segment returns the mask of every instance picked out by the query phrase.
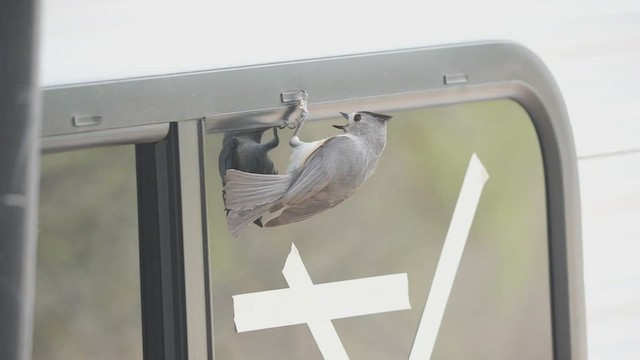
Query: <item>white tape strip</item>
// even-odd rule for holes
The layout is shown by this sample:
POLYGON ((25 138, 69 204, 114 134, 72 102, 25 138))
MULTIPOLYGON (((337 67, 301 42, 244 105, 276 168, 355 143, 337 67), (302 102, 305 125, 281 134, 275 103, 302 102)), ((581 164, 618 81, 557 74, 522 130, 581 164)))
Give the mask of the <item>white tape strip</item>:
MULTIPOLYGON (((308 323, 309 328, 321 352, 324 359, 348 360, 348 356, 345 349, 330 319, 319 319, 317 320, 310 320, 308 323)), ((297 288, 312 287, 313 284, 301 259, 298 250, 292 242, 291 250, 282 272, 290 288, 297 288)))
POLYGON ((427 300, 410 355, 408 360, 427 360, 431 358, 437 336, 460 262, 467 239, 484 186, 490 176, 474 152, 471 158, 463 183, 441 254, 427 300))
POLYGON ((238 332, 242 332, 307 323, 314 320, 337 319, 400 310, 410 309, 408 294, 407 274, 399 274, 320 284, 302 288, 288 289, 282 289, 237 295, 233 296, 236 328, 238 332))
POLYGON ((283 268, 283 274, 291 288, 244 294, 233 296, 236 330, 242 332, 307 323, 325 359, 349 359, 330 320, 335 319, 410 309, 408 293, 408 281, 406 273, 358 279, 314 285, 311 280, 296 248, 292 244, 292 249, 283 268))

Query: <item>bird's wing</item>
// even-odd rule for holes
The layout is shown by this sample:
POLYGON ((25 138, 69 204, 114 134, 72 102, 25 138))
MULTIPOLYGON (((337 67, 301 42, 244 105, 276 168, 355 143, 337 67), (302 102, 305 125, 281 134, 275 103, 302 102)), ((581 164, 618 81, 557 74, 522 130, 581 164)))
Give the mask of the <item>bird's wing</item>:
POLYGON ((327 186, 331 181, 333 174, 327 166, 331 162, 335 160, 336 154, 343 145, 351 140, 348 137, 338 136, 337 137, 329 138, 308 157, 303 168, 292 183, 280 203, 284 206, 292 206, 300 203, 317 193, 327 186))
POLYGON ((229 169, 225 175, 224 198, 226 208, 233 210, 245 210, 254 208, 267 203, 272 203, 280 199, 285 193, 289 187, 290 179, 291 178, 287 175, 253 174, 233 169, 229 169))
POLYGON ((304 220, 314 215, 329 209, 339 204, 342 200, 330 203, 326 201, 307 201, 303 203, 289 207, 288 207, 278 216, 269 220, 264 226, 271 227, 288 224, 304 220))

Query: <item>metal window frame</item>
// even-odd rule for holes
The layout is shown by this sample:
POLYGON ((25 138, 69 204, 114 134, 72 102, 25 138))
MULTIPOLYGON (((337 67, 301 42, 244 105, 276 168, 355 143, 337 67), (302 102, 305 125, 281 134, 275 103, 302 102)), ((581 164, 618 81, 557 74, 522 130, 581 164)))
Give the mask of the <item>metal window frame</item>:
POLYGON ((213 359, 213 350, 208 263, 209 257, 204 174, 204 124, 202 120, 171 123, 169 133, 163 140, 153 143, 136 144, 136 165, 137 171, 139 242, 143 343, 144 359, 213 359))
MULTIPOLYGON (((201 141, 204 133, 279 124, 291 107, 281 103, 280 93, 293 90, 305 90, 309 95, 310 120, 334 117, 337 112, 357 110, 388 111, 483 100, 507 98, 518 102, 530 115, 539 137, 545 169, 548 213, 549 253, 554 354, 555 359, 586 359, 586 336, 577 160, 572 133, 563 99, 551 74, 538 57, 523 46, 509 42, 498 41, 404 50, 143 78, 44 88, 43 152, 47 152, 123 143, 152 143, 138 146, 138 176, 145 177, 142 162, 166 161, 167 150, 180 160, 179 177, 202 175, 204 165, 202 148, 197 151, 183 141, 201 141), (177 142, 183 145, 167 148, 176 131, 180 134, 183 130, 191 134, 177 142), (194 135, 194 123, 202 124, 194 135)), ((178 221, 189 221, 184 210, 200 207, 199 218, 205 220, 203 177, 199 183, 191 181, 200 197, 193 195, 168 202, 168 208, 182 206, 178 221)), ((190 263, 185 262, 177 275, 189 283, 197 270, 189 269, 190 263)), ((156 169, 145 181, 157 181, 166 175, 156 169)), ((206 253, 206 222, 200 225, 203 248, 206 253)), ((152 208, 140 210, 157 212, 163 206, 149 205, 141 199, 141 204, 152 208)), ((203 293, 208 294, 207 274, 202 279, 203 293)), ((210 321, 210 308, 199 311, 210 321)), ((185 183, 177 187, 167 191, 184 191, 185 183)), ((187 325, 187 338, 186 342, 194 334, 187 325)), ((186 235, 175 241, 190 241, 186 235)), ((161 282, 159 269, 154 276, 161 282)), ((186 314, 188 309, 173 310, 186 314)), ((174 163, 166 169, 178 169, 174 163)), ((208 356, 213 356, 210 343, 208 356)), ((205 329, 212 331, 210 322, 205 329)))

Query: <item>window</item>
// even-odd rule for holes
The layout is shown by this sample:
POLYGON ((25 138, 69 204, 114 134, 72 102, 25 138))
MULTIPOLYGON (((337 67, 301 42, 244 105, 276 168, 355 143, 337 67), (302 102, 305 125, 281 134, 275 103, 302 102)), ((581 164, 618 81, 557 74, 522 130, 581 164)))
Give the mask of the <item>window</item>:
POLYGON ((45 155, 42 160, 40 203, 40 219, 34 339, 34 359, 52 360, 97 359, 140 359, 142 355, 137 209, 134 146, 118 146, 45 155))
MULTIPOLYGON (((252 224, 236 240, 227 232, 216 155, 221 149, 222 133, 207 137, 209 164, 208 181, 214 333, 216 358, 227 360, 252 358, 273 359, 291 358, 322 359, 322 355, 306 324, 237 333, 234 321, 234 295, 288 288, 282 272, 292 243, 296 246, 314 284, 401 273, 407 273, 411 309, 333 320, 333 324, 349 358, 377 359, 408 358, 423 311, 470 157, 475 152, 490 175, 483 192, 444 315, 432 358, 462 359, 479 358, 504 359, 540 359, 552 357, 551 319, 544 173, 539 143, 533 124, 525 111, 513 101, 499 100, 395 112, 388 126, 388 142, 375 172, 357 192, 335 208, 298 223, 270 228, 260 228, 252 224)), ((340 133, 330 124, 345 124, 345 119, 306 123, 300 135, 303 140, 312 141, 340 133)), ((292 131, 279 130, 280 146, 270 153, 281 174, 285 171, 290 150, 287 140, 292 131)), ((271 131, 266 131, 262 142, 272 139, 271 131)))
MULTIPOLYGON (((46 120, 43 127, 45 149, 72 149, 102 145, 135 144, 135 160, 110 148, 89 151, 115 160, 85 160, 95 176, 126 160, 130 194, 137 197, 137 223, 91 228, 113 230, 113 237, 130 239, 137 224, 140 254, 140 312, 134 356, 211 359, 278 358, 333 358, 320 338, 339 345, 350 358, 407 358, 427 347, 434 358, 580 358, 585 351, 583 301, 575 155, 563 104, 545 68, 529 51, 511 43, 488 43, 382 53, 45 89, 43 106, 46 120), (337 111, 366 110, 394 115, 388 126, 387 145, 374 175, 352 196, 337 207, 299 223, 264 230, 252 225, 236 240, 227 231, 217 158, 229 131, 279 127, 296 107, 286 97, 299 89, 309 93, 310 117, 300 135, 307 142, 338 133, 330 124, 344 124, 337 111), (472 187, 476 198, 471 203, 465 190, 469 174, 481 175, 472 187), (461 201, 463 222, 471 231, 452 231, 461 201), (349 291, 349 307, 337 306, 338 288, 349 291), (297 276, 291 284, 284 265, 294 263, 297 276), (286 302, 264 302, 282 289, 286 302), (290 309, 297 319, 282 320, 290 309), (258 318, 271 321, 269 327, 253 320, 258 318), (132 191, 134 170, 138 192, 132 191)), ((270 153, 279 172, 286 171, 290 130, 280 129, 280 146, 270 153)), ((118 204, 124 198, 111 195, 108 201, 93 203, 97 215, 127 207, 116 216, 132 213, 135 203, 118 204)), ((111 181, 106 175, 90 183, 81 172, 71 177, 87 188, 99 188, 98 181, 111 181)), ((88 253, 118 260, 124 253, 115 242, 111 253, 88 253)), ((46 248, 46 236, 41 237, 41 250, 51 257, 59 247, 46 248)), ((133 280, 124 266, 115 269, 123 281, 133 280)), ((81 157, 84 152, 52 155, 50 159, 81 157)), ((111 318, 94 322, 109 331, 111 318)), ((130 318, 113 328, 129 329, 130 318)), ((263 135, 265 142, 273 137, 271 130, 263 135)), ((83 258, 90 271, 96 264, 83 258)), ((116 351, 130 351, 125 345, 116 351)))

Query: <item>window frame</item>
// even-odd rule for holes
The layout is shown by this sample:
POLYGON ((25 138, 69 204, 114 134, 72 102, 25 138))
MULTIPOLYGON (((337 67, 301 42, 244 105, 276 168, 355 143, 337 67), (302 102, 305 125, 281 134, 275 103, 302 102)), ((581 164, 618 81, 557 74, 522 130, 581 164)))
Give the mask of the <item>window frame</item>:
MULTIPOLYGON (((309 95, 310 121, 334 117, 338 111, 365 109, 372 111, 389 111, 494 99, 512 99, 521 105, 531 117, 540 141, 545 171, 554 356, 559 359, 586 359, 586 334, 577 160, 572 133, 562 96, 550 72, 533 52, 516 43, 497 41, 412 49, 151 77, 45 88, 43 92, 43 153, 114 144, 137 144, 140 210, 153 215, 141 218, 141 260, 150 251, 145 245, 166 234, 177 250, 170 256, 176 256, 182 267, 175 268, 169 261, 152 271, 145 282, 164 281, 162 269, 173 271, 175 291, 183 296, 195 290, 206 298, 204 306, 195 311, 186 306, 190 301, 172 302, 171 314, 183 314, 184 333, 179 337, 168 336, 178 325, 168 325, 163 331, 165 341, 171 342, 170 347, 188 349, 183 353, 168 353, 160 344, 159 351, 168 359, 180 359, 206 348, 208 358, 213 359, 208 272, 206 209, 205 205, 203 136, 207 133, 276 125, 289 115, 292 105, 281 102, 281 93, 304 89, 309 95), (163 206, 146 201, 163 192, 169 201, 163 206), (175 225, 167 227, 159 220, 174 210, 175 225), (152 183, 159 187, 148 198, 141 194, 152 183), (89 117, 95 120, 93 125, 74 121, 74 117, 89 117), (147 171, 144 165, 152 162, 164 168, 147 171), (189 224, 200 228, 196 233, 186 233, 189 224), (142 231, 143 226, 155 226, 155 232, 142 231), (175 171, 176 179, 168 181, 166 175, 175 171), (203 315, 207 324, 192 320, 203 315), (187 262, 185 256, 202 260, 187 262), (199 208, 195 215, 185 210, 199 208)), ((143 332, 154 330, 143 320, 143 332)), ((151 357, 145 340, 145 358, 151 357)), ((144 316, 167 316, 167 312, 144 316)))

